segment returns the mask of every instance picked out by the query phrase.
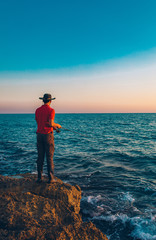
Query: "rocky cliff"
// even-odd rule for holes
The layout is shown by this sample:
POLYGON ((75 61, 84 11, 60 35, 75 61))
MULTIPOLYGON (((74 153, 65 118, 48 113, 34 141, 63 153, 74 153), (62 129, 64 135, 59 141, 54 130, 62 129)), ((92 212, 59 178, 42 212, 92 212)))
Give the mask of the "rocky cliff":
POLYGON ((49 184, 46 183, 46 179, 41 183, 39 184, 35 182, 37 176, 29 174, 23 174, 23 175, 8 177, 0 176, 0 240, 23 240, 28 239, 35 240, 39 239, 58 240, 107 240, 107 237, 90 222, 83 222, 79 213, 80 209, 81 190, 78 185, 74 186, 64 183, 58 178, 56 182, 49 184))

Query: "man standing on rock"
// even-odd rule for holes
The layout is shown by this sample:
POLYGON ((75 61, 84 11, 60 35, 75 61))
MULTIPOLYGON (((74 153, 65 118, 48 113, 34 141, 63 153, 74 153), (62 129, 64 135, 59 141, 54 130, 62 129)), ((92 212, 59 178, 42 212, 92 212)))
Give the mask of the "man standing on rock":
POLYGON ((51 183, 54 179, 54 166, 53 162, 54 148, 54 139, 53 130, 57 130, 58 129, 62 126, 54 122, 55 115, 55 111, 54 109, 50 107, 51 101, 55 99, 51 97, 51 94, 47 94, 47 93, 43 95, 45 96, 38 98, 43 100, 44 104, 40 107, 36 109, 35 115, 35 119, 37 123, 37 148, 38 154, 37 165, 38 177, 37 181, 38 183, 42 182, 42 177, 44 158, 46 154, 47 166, 47 168, 49 180, 48 183, 51 183))

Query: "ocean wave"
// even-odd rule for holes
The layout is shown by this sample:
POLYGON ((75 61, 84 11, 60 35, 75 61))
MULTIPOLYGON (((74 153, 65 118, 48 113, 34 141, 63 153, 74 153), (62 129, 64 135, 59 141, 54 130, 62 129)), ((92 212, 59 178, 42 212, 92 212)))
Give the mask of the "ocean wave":
POLYGON ((155 208, 151 209, 147 209, 143 212, 133 205, 136 200, 133 195, 128 192, 122 192, 116 199, 110 198, 105 195, 100 195, 95 196, 95 195, 84 196, 81 201, 82 215, 84 220, 90 220, 94 222, 100 229, 106 233, 110 240, 120 239, 127 240, 137 239, 140 240, 156 240, 156 212, 155 208), (124 237, 122 236, 124 232, 124 237))
MULTIPOLYGON (((129 236, 133 237, 133 239, 147 240, 156 240, 156 230, 155 217, 154 217, 150 219, 144 219, 140 217, 128 217, 128 215, 124 214, 114 214, 116 215, 102 216, 94 216, 92 220, 96 220, 100 221, 109 222, 112 226, 113 227, 114 225, 121 224, 123 225, 123 228, 120 228, 123 230, 124 226, 126 228, 127 226, 125 225, 128 225, 128 228, 131 229, 131 234, 130 232, 129 236)), ((111 233, 111 234, 113 237, 114 238, 110 237, 110 240, 115 240, 114 237, 115 233, 111 233)), ((120 232, 116 233, 116 237, 118 235, 120 238, 120 232)), ((129 239, 127 235, 127 238, 125 239, 129 239)), ((119 232, 119 229, 118 230, 119 232)))

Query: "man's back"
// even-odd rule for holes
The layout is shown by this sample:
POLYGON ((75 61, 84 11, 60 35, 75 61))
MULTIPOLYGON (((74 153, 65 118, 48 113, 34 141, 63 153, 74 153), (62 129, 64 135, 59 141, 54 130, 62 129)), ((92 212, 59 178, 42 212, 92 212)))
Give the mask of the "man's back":
POLYGON ((37 133, 47 134, 51 132, 53 132, 53 127, 50 127, 49 124, 49 120, 52 119, 54 120, 55 114, 55 110, 50 107, 49 105, 45 104, 43 105, 37 109, 36 110, 35 114, 35 118, 37 122, 38 127, 37 129, 37 133))

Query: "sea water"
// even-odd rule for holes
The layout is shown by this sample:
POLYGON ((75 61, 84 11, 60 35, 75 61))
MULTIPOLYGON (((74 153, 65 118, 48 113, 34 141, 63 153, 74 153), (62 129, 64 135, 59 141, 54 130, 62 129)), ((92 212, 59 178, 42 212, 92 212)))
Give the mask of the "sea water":
MULTIPOLYGON (((74 185, 77 184, 82 188, 81 213, 84 221, 92 221, 100 229, 105 233, 110 240, 152 240, 156 239, 156 114, 56 114, 55 121, 61 124, 63 127, 75 131, 73 132, 67 131, 62 129, 59 134, 55 133, 55 153, 54 157, 55 171, 55 175, 64 181, 74 185)), ((36 126, 34 114, 0 114, 0 174, 5 175, 12 175, 29 172, 33 173, 36 172, 36 161, 37 157, 36 144, 36 126)), ((46 161, 43 168, 46 175, 46 161)))

